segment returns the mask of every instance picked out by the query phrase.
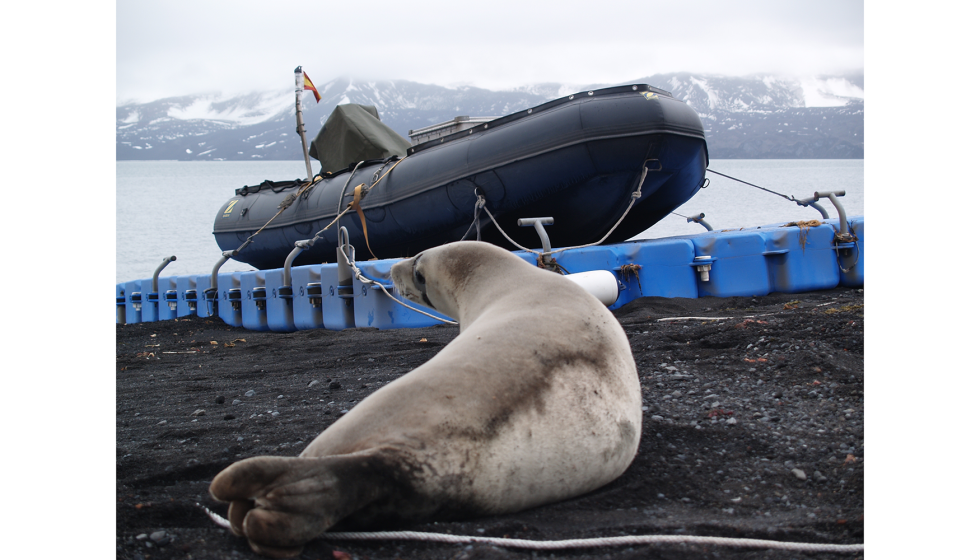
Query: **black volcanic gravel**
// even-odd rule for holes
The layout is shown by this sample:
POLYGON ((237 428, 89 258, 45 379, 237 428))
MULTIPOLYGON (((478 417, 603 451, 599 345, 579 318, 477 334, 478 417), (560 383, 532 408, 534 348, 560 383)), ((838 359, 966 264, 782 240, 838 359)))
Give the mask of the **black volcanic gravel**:
MULTIPOLYGON (((860 543, 864 541, 864 335, 863 290, 841 289, 750 298, 640 299, 615 312, 629 337, 641 380, 645 411, 640 452, 626 473, 613 483, 581 497, 505 516, 418 525, 410 530, 545 540, 645 534, 726 536, 799 542, 860 543), (700 317, 686 320, 662 320, 671 317, 700 317)), ((387 331, 364 329, 267 334, 229 327, 217 319, 189 318, 166 322, 116 326, 117 559, 256 558, 244 541, 215 525, 194 503, 199 502, 224 516, 226 507, 211 500, 206 489, 214 475, 236 460, 258 455, 296 455, 326 427, 377 388, 425 362, 457 335, 453 326, 387 331)), ((363 543, 317 540, 307 546, 300 558, 333 558, 338 550, 360 559, 523 558, 856 558, 862 554, 806 553, 686 545, 621 547, 542 552, 488 546, 392 542, 363 543)))

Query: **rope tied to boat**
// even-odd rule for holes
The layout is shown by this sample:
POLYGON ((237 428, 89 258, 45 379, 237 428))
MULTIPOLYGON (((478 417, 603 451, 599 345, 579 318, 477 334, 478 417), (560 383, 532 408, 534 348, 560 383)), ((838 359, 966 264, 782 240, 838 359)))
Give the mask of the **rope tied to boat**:
MULTIPOLYGON (((278 211, 261 227, 247 238, 232 254, 236 255, 246 248, 257 236, 298 199, 305 196, 318 182, 325 178, 319 174, 297 192, 288 194, 278 205, 278 211)), ((313 245, 320 235, 332 226, 353 207, 361 217, 365 238, 367 242, 367 229, 363 213, 359 205, 361 199, 403 160, 408 158, 402 158, 393 165, 369 187, 362 189, 366 184, 362 183, 355 188, 355 198, 354 202, 349 203, 346 209, 340 212, 338 207, 338 215, 326 227, 322 229, 310 240, 309 247, 313 245)), ((351 172, 351 177, 348 178, 348 183, 359 166, 365 162, 358 163, 351 172)), ((346 183, 341 193, 341 204, 347 185, 346 183)))
MULTIPOLYGON (((378 178, 378 172, 374 173, 376 178, 371 186, 366 186, 366 183, 362 183, 356 186, 353 196, 356 198, 341 211, 344 196, 350 181, 356 171, 364 161, 357 163, 351 173, 341 192, 340 200, 338 203, 338 214, 329 224, 317 232, 308 242, 306 246, 307 249, 311 248, 317 240, 322 239, 321 235, 334 225, 348 212, 353 209, 357 211, 361 217, 362 225, 366 242, 367 244, 367 233, 366 222, 361 208, 359 203, 366 195, 372 189, 400 163, 408 157, 400 159, 378 178)), ((369 244, 368 248, 370 252, 369 244)))
POLYGON ((323 179, 322 175, 317 175, 313 180, 303 185, 301 189, 295 193, 291 193, 284 198, 278 206, 278 211, 261 227, 247 238, 240 247, 233 252, 236 255, 246 248, 253 240, 253 239, 267 227, 280 215, 296 201, 297 199, 323 179))
MULTIPOLYGON (((358 185, 354 188, 353 199, 347 206, 346 210, 342 213, 329 225, 321 230, 310 243, 311 245, 319 235, 321 233, 333 225, 340 217, 344 213, 353 208, 359 215, 362 227, 362 232, 365 238, 365 242, 369 251, 376 261, 377 258, 370 246, 368 239, 368 233, 365 215, 360 205, 360 203, 373 188, 402 162, 409 158, 406 157, 399 159, 389 168, 384 173, 379 175, 382 169, 396 157, 394 156, 386 161, 375 173, 373 177, 373 183, 368 187, 365 182, 358 185)), ((342 204, 347 185, 344 188, 341 192, 341 197, 340 204, 342 204)), ((351 178, 359 166, 365 162, 361 161, 351 172, 351 178)))
POLYGON ((278 206, 279 210, 284 210, 291 206, 294 201, 300 196, 295 193, 292 193, 282 200, 278 206))
MULTIPOLYGON (((460 535, 411 531, 369 532, 328 532, 320 534, 317 539, 334 541, 339 540, 369 541, 384 540, 404 540, 450 544, 486 544, 510 548, 537 550, 559 550, 633 545, 672 545, 685 544, 708 546, 726 546, 738 548, 772 549, 805 552, 829 552, 844 553, 863 552, 865 544, 845 544, 788 542, 757 539, 687 535, 638 535, 541 541, 508 538, 460 535)), ((214 523, 227 530, 231 530, 230 522, 199 503, 195 503, 211 518, 214 523)))
MULTIPOLYGON (((629 203, 621 216, 605 235, 597 241, 582 245, 553 249, 549 251, 538 251, 524 247, 515 241, 507 234, 496 220, 491 212, 485 208, 485 199, 478 193, 475 209, 475 215, 483 210, 507 241, 520 249, 538 256, 538 266, 544 268, 551 268, 550 264, 541 266, 548 261, 547 257, 570 250, 595 246, 603 243, 619 226, 635 204, 642 196, 642 186, 648 173, 647 162, 656 160, 646 160, 643 165, 636 188, 630 195, 629 203)), ((568 274, 566 269, 562 274, 568 274)), ((558 265, 559 270, 564 269, 558 265)))
POLYGON ((475 225, 476 225, 476 240, 481 242, 481 227, 478 225, 480 212, 485 207, 486 201, 484 197, 479 193, 479 189, 474 189, 474 193, 477 197, 477 198, 474 208, 474 218, 470 225, 460 240, 465 240, 475 225))
POLYGON ((361 191, 365 184, 363 183, 355 187, 353 201, 349 204, 349 208, 355 209, 361 221, 362 229, 365 239, 365 243, 372 256, 376 260, 378 259, 369 245, 368 232, 365 215, 359 203, 363 196, 362 192, 366 194, 366 190, 361 191))
POLYGON ((710 169, 706 169, 706 171, 725 177, 730 179, 756 188, 776 195, 782 197, 787 200, 798 203, 800 202, 794 197, 796 196, 782 194, 748 182, 743 180, 738 179, 710 169))
POLYGON ((569 271, 555 260, 547 260, 543 253, 536 258, 537 267, 564 275, 570 274, 569 271))
MULTIPOLYGON (((860 252, 860 246, 858 242, 858 237, 852 232, 843 232, 837 231, 834 237, 835 249, 838 256, 838 266, 842 274, 849 273, 858 263, 860 252), (842 243, 854 243, 855 256, 853 264, 849 267, 845 269, 840 263, 840 252, 841 248, 838 246, 842 243)), ((847 225, 850 229, 850 224, 847 225)))
POLYGON ((626 283, 629 284, 631 274, 636 279, 641 297, 642 295, 642 285, 640 280, 639 273, 642 267, 641 265, 634 263, 624 264, 620 269, 620 271, 626 283))

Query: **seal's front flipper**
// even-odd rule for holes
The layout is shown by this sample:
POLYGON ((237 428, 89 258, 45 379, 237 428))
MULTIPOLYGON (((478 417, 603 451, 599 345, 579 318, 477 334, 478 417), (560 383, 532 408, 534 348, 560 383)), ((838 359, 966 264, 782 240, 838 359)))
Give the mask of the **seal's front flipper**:
POLYGON ((274 557, 289 557, 300 553, 304 544, 313 539, 342 519, 380 497, 388 486, 386 482, 373 475, 377 471, 363 466, 371 462, 371 457, 361 454, 316 458, 256 457, 237 462, 219 473, 210 485, 210 494, 218 501, 231 502, 228 513, 233 533, 247 538, 254 551, 274 557))

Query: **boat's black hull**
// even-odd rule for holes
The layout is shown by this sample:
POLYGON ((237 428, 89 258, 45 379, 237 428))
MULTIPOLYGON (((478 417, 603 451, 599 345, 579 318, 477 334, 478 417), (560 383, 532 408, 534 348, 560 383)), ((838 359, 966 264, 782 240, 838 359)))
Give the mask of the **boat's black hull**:
MULTIPOLYGON (((426 248, 461 239, 473 220, 478 191, 486 197, 487 208, 512 238, 525 246, 541 246, 533 228, 519 228, 515 222, 522 217, 554 217, 555 223, 547 228, 553 247, 578 245, 599 240, 625 211, 646 162, 648 170, 640 199, 607 242, 621 241, 638 234, 691 198, 703 183, 708 157, 701 121, 692 109, 661 91, 646 85, 611 88, 577 94, 415 147, 362 201, 371 249, 380 258, 410 256, 426 248)), ((338 173, 318 183, 263 230, 235 259, 262 268, 280 268, 297 240, 308 239, 336 217, 340 195, 346 184, 345 208, 357 184, 370 184, 393 164, 365 163, 353 173, 338 173)), ((299 189, 298 185, 284 190, 268 189, 237 195, 218 210, 213 231, 221 250, 236 249, 275 214, 282 199, 299 189)), ((294 263, 298 265, 336 260, 337 228, 333 226, 313 248, 302 253, 294 263)), ((359 216, 351 211, 338 222, 347 229, 359 259, 368 257, 359 216)), ((485 217, 481 223, 481 239, 513 249, 485 217)))

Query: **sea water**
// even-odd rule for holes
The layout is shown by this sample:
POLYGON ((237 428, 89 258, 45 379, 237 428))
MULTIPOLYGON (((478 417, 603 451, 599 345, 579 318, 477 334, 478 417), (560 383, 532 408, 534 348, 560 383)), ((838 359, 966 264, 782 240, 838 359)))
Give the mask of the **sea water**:
MULTIPOLYGON (((267 179, 277 181, 307 177, 303 161, 186 162, 170 161, 119 161, 116 165, 116 281, 121 282, 150 277, 165 257, 176 256, 177 260, 169 264, 160 276, 209 273, 222 254, 211 234, 216 213, 240 186, 258 184, 267 179)), ((685 220, 689 216, 705 213, 704 221, 717 230, 821 218, 815 209, 802 207, 781 197, 709 172, 710 184, 672 214, 636 237, 640 239, 699 233, 706 230, 702 225, 685 220)), ((845 191, 846 195, 839 199, 848 216, 864 214, 864 160, 711 160, 709 169, 797 199, 811 198, 815 192, 845 191)), ((221 272, 253 270, 249 265, 230 260, 222 266, 221 272)), ((820 200, 821 204, 836 221, 836 212, 829 200, 820 200)))

